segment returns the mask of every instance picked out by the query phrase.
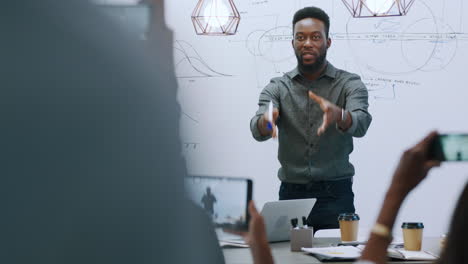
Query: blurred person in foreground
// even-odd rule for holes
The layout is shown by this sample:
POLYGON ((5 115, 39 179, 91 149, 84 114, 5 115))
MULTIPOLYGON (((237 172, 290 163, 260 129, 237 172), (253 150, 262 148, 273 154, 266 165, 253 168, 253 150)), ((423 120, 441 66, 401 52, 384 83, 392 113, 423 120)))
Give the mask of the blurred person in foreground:
POLYGON ((153 47, 150 54, 142 42, 132 39, 99 12, 96 7, 82 0, 48 0, 36 1, 17 0, 3 2, 0 11, 0 30, 2 37, 0 48, 0 117, 1 175, 0 186, 2 215, 0 219, 1 263, 101 263, 223 263, 224 259, 206 215, 200 210, 194 209, 183 195, 172 195, 184 193, 183 178, 186 171, 178 135, 180 108, 176 101, 176 83, 172 60, 171 36, 164 24, 162 1, 154 1, 149 44, 153 47))
MULTIPOLYGON (((387 191, 383 205, 378 216, 375 227, 371 231, 369 239, 360 259, 355 263, 364 264, 376 264, 387 263, 387 248, 391 242, 391 231, 400 208, 404 200, 407 196, 420 182, 424 180, 431 168, 441 165, 439 161, 429 160, 429 147, 431 143, 437 136, 437 132, 432 132, 415 146, 405 151, 394 174, 390 186, 387 191)), ((461 194, 457 204, 453 215, 447 242, 439 260, 435 263, 468 263, 468 254, 466 248, 468 241, 468 227, 465 222, 467 217, 468 207, 468 183, 461 194)), ((250 245, 255 264, 270 264, 274 262, 271 253, 266 237, 265 230, 265 225, 262 217, 257 211, 252 201, 248 208, 251 215, 248 233, 240 233, 250 245)))

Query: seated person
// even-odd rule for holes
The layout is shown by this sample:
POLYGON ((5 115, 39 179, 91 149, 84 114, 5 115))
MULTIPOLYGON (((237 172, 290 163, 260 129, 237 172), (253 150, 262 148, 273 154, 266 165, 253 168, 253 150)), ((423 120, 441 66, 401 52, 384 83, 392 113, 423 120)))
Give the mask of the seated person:
POLYGON ((171 34, 164 24, 162 0, 155 1, 150 38, 152 51, 145 50, 147 45, 125 33, 95 6, 83 0, 44 0, 40 1, 5 1, 0 9, 0 30, 2 36, 0 68, 2 72, 0 80, 1 162, 0 206, 2 210, 0 238, 1 250, 0 263, 68 264, 191 263, 224 263, 224 259, 211 224, 205 213, 192 205, 184 196, 183 178, 186 173, 179 140, 180 107, 176 100, 177 84, 172 62, 171 34))
MULTIPOLYGON (((431 143, 438 134, 433 131, 415 146, 405 151, 395 172, 376 223, 388 231, 388 235, 384 235, 371 232, 368 242, 362 254, 361 259, 357 263, 374 263, 378 264, 387 262, 387 248, 391 241, 390 234, 400 207, 406 197, 426 176, 430 169, 440 164, 440 161, 428 160, 428 151, 431 143)), ((463 247, 466 243, 468 230, 464 222, 463 222, 466 217, 468 197, 468 185, 466 185, 460 197, 454 213, 445 249, 437 263, 464 263, 468 258, 466 251, 463 247)), ((249 206, 249 211, 251 215, 251 219, 249 225, 249 232, 237 234, 244 236, 246 242, 250 244, 253 257, 255 264, 270 264, 274 262, 271 253, 266 237, 265 226, 262 216, 258 213, 252 201, 249 206)))

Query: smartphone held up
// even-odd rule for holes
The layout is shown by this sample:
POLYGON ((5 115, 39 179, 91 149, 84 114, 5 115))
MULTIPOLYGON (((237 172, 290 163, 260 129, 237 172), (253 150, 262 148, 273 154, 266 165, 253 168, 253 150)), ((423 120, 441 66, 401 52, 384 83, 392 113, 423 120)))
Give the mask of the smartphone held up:
POLYGON ((452 133, 450 134, 439 134, 432 143, 429 150, 429 158, 434 160, 443 161, 468 161, 468 133, 452 133))
POLYGON ((186 189, 190 199, 196 204, 204 210, 212 221, 215 228, 220 229, 224 229, 236 231, 246 231, 248 228, 249 217, 248 210, 248 204, 252 197, 252 181, 246 178, 224 177, 200 176, 190 176, 185 179, 186 189))

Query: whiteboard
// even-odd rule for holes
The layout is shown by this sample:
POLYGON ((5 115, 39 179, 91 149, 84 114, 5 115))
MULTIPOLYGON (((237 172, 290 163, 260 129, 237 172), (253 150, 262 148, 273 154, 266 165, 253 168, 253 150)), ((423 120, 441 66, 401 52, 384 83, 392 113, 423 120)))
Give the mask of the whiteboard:
MULTIPOLYGON (((241 19, 237 34, 232 36, 196 36, 190 17, 197 1, 166 1, 166 18, 168 26, 174 31, 174 51, 175 69, 178 81, 178 100, 182 107, 181 136, 189 173, 201 175, 248 177, 254 179, 254 199, 258 207, 269 201, 278 199, 278 181, 277 141, 257 142, 251 136, 249 121, 257 109, 259 93, 271 78, 279 76, 295 67, 296 61, 291 44, 291 21, 295 11, 306 6, 318 6, 329 14, 331 21, 330 36, 333 42, 328 52, 328 59, 334 66, 360 75, 369 90, 370 111, 373 121, 365 137, 354 141, 355 147, 350 159, 356 169, 354 180, 355 205, 363 227, 372 227, 379 210, 394 169, 402 152, 414 144, 431 130, 436 129, 442 132, 468 131, 468 109, 466 105, 468 90, 464 76, 468 73, 464 68, 468 60, 468 16, 468 3, 463 0, 416 0, 407 16, 380 18, 353 18, 340 0, 235 0, 241 19)), ((431 172, 427 179, 408 197, 401 210, 395 226, 395 236, 401 235, 400 227, 402 221, 422 221, 425 226, 425 235, 438 236, 446 232, 456 200, 467 179, 468 167, 467 163, 447 163, 431 172)))

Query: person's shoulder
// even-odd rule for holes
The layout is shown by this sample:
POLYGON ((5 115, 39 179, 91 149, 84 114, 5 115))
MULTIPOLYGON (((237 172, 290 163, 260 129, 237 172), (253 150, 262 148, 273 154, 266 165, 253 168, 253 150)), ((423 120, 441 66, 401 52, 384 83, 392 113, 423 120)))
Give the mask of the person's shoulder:
POLYGON ((365 90, 365 85, 361 78, 361 76, 355 73, 345 70, 336 68, 336 72, 335 79, 338 81, 342 82, 345 86, 345 87, 354 88, 364 88, 365 90))
POLYGON ((286 85, 290 84, 294 77, 295 78, 298 74, 298 73, 297 69, 294 69, 288 72, 284 72, 283 75, 274 77, 270 79, 270 84, 277 85, 286 85))
POLYGON ((336 70, 336 78, 344 79, 355 80, 359 80, 361 79, 360 75, 359 75, 355 73, 344 70, 343 69, 335 68, 336 70))
POLYGON ((351 72, 341 69, 336 68, 336 75, 335 77, 338 82, 342 83, 344 89, 348 91, 360 91, 367 90, 365 83, 362 81, 361 76, 355 73, 351 72))

